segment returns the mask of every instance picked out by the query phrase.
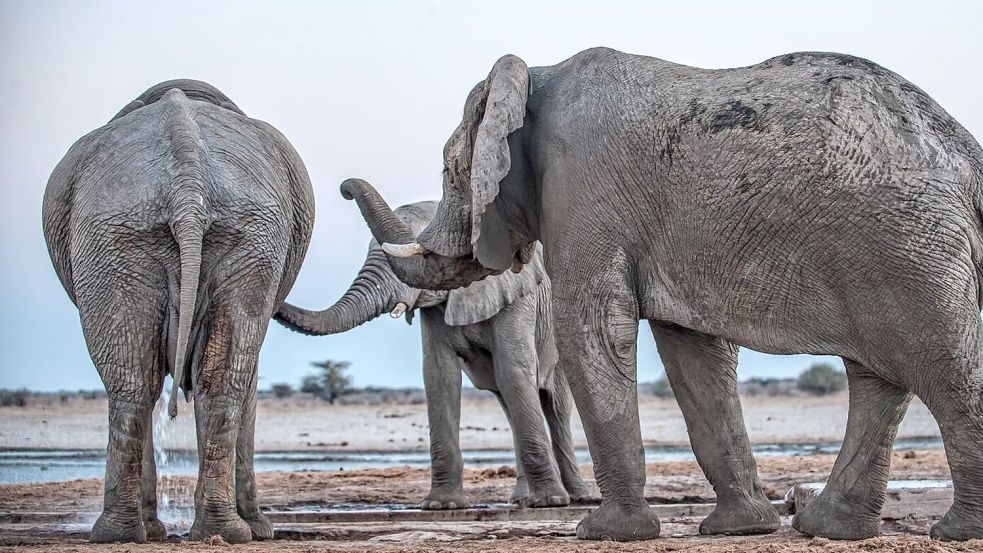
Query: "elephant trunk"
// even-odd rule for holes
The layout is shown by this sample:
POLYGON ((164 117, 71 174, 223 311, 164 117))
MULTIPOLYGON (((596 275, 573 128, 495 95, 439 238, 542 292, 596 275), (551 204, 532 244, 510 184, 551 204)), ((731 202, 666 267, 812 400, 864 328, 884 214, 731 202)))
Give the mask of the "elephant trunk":
POLYGON ((407 244, 413 243, 415 238, 408 225, 398 218, 387 203, 369 183, 361 179, 350 178, 341 183, 341 195, 348 200, 355 200, 374 237, 378 243, 407 244))
POLYGON ((369 183, 360 179, 348 179, 341 184, 341 195, 349 200, 355 200, 374 237, 388 256, 389 265, 399 280, 416 289, 448 290, 467 285, 493 273, 470 257, 449 257, 431 252, 414 241, 415 237, 409 226, 396 216, 387 203, 369 183))
POLYGON ((389 266, 385 255, 377 245, 373 245, 369 251, 365 263, 348 289, 332 306, 320 311, 304 309, 285 302, 274 316, 274 319, 292 330, 306 334, 320 336, 341 333, 361 325, 392 309, 404 310, 408 307, 406 295, 400 292, 406 287, 396 279, 389 266), (399 302, 394 307, 392 302, 399 302))

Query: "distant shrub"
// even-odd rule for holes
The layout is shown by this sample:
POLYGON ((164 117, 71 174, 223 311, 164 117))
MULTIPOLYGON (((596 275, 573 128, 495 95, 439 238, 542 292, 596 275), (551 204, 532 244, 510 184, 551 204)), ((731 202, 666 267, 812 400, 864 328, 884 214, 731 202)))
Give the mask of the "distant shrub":
POLYGON ((287 383, 278 383, 271 386, 271 390, 277 399, 285 399, 290 397, 293 395, 294 391, 293 387, 287 383))
POLYGON ((740 394, 752 397, 763 395, 771 397, 793 395, 797 388, 798 380, 793 378, 762 378, 754 377, 741 382, 738 385, 740 394))
POLYGON ((798 377, 797 387, 802 391, 816 395, 828 395, 845 389, 847 385, 847 378, 845 372, 837 369, 832 365, 828 363, 816 363, 811 366, 798 377))
POLYGON ((25 407, 30 393, 28 390, 24 389, 15 390, 5 389, 0 389, 0 407, 25 407))
POLYGON ((666 375, 663 374, 659 379, 653 382, 640 383, 638 386, 639 393, 643 395, 650 395, 662 398, 670 398, 675 397, 666 375))

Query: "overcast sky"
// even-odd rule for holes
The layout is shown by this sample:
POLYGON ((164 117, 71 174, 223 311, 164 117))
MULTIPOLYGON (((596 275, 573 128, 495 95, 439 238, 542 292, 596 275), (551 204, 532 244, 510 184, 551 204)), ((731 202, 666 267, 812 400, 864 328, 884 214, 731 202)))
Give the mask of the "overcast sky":
MULTIPOLYGON (((977 137, 983 136, 983 2, 755 2, 741 8, 737 2, 572 2, 491 1, 409 2, 102 2, 0 1, 0 387, 26 387, 44 390, 94 388, 102 386, 86 352, 77 313, 59 284, 48 257, 41 232, 41 200, 48 175, 75 140, 108 121, 125 104, 157 81, 184 77, 210 81, 230 97, 249 115, 272 123, 292 142, 306 163, 316 190, 317 218, 309 254, 289 300, 308 307, 326 307, 345 289, 362 261, 369 234, 354 205, 338 196, 338 185, 345 177, 360 176, 374 183, 393 205, 439 197, 442 145, 459 120, 466 94, 503 53, 517 54, 531 66, 555 64, 588 47, 606 46, 696 66, 717 68, 749 65, 783 53, 807 50, 837 51, 869 58, 903 75, 925 90, 977 137)), ((383 317, 346 334, 322 338, 303 337, 272 324, 260 359, 261 386, 299 380, 313 359, 351 360, 356 385, 421 385, 419 327, 383 317)), ((744 352, 739 369, 741 377, 795 375, 813 359, 806 356, 780 357, 744 352)), ((639 380, 657 379, 663 370, 647 327, 642 328, 639 347, 639 380)))

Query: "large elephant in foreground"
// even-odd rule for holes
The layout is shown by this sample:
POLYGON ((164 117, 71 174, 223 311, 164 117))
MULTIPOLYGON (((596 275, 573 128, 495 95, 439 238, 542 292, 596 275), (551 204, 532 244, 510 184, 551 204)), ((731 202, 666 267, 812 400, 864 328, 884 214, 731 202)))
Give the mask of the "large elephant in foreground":
POLYGON ((194 395, 200 465, 191 538, 197 540, 218 534, 232 543, 272 537, 272 527, 257 505, 253 458, 258 356, 270 319, 291 288, 308 246, 313 222, 313 193, 305 167, 289 142, 269 124, 248 117, 220 91, 202 81, 178 80, 157 84, 128 105, 106 125, 86 135, 72 147, 52 173, 44 196, 43 225, 50 256, 64 288, 78 308, 89 353, 106 387, 109 401, 109 432, 103 512, 91 531, 92 542, 162 540, 167 532, 156 515, 156 484, 151 425, 152 411, 168 372, 175 378, 168 412, 175 416, 179 387, 194 395))
MULTIPOLYGON (((494 392, 509 421, 514 437, 518 478, 512 500, 526 506, 539 507, 563 505, 591 497, 579 473, 570 432, 571 396, 562 372, 558 370, 550 305, 550 288, 539 252, 521 274, 504 273, 450 292, 413 289, 396 279, 378 242, 372 241, 364 264, 350 287, 333 305, 321 311, 309 311, 284 302, 274 318, 291 329, 311 335, 325 335, 344 332, 386 313, 411 319, 418 308, 422 319, 423 367, 429 424, 432 471, 431 491, 421 505, 425 509, 460 509, 468 505, 463 488, 463 463, 459 440, 462 369, 477 388, 494 392), (543 426, 544 417, 550 434, 543 426)), ((375 218, 374 211, 392 212, 364 180, 350 179, 341 185, 344 197, 355 200, 367 218, 375 218)), ((415 233, 425 228, 433 218, 437 203, 431 201, 406 205, 396 209, 395 216, 415 233)))
POLYGON ((467 98, 463 120, 444 149, 444 194, 432 223, 415 238, 397 218, 384 214, 371 222, 399 279, 418 288, 451 288, 524 264, 534 241, 541 241, 552 282, 558 351, 586 430, 603 501, 577 528, 581 538, 641 539, 657 536, 660 526, 643 499, 644 465, 636 398, 636 338, 639 319, 648 319, 688 428, 695 453, 719 500, 700 528, 705 534, 773 531, 780 521, 759 488, 737 394, 735 367, 740 345, 775 354, 836 354, 845 360, 851 390, 846 437, 824 492, 795 518, 794 526, 804 533, 835 538, 864 538, 877 534, 894 436, 913 392, 924 401, 940 425, 955 488, 954 505, 930 532, 937 539, 983 538, 983 376, 980 307, 983 296, 983 151, 970 134, 920 89, 888 70, 863 59, 831 53, 792 53, 745 68, 704 70, 601 48, 585 51, 555 66, 529 68, 516 56, 504 56, 467 98))

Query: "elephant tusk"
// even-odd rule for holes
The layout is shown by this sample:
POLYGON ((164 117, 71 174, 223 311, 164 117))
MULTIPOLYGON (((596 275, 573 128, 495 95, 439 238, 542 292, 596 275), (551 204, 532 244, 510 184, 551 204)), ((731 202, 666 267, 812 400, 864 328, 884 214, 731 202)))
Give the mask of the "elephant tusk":
POLYGON ((429 253, 428 249, 415 242, 407 244, 399 244, 383 243, 382 248, 386 253, 394 257, 403 258, 415 257, 429 253))
POLYGON ((406 311, 408 307, 405 303, 399 302, 391 312, 390 315, 393 319, 401 317, 406 311))

